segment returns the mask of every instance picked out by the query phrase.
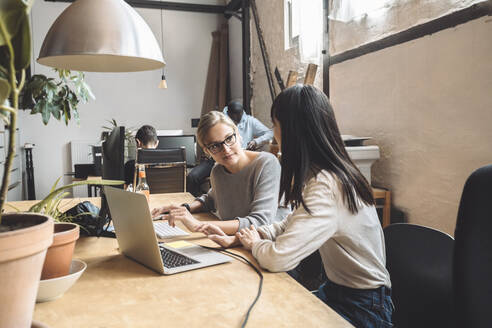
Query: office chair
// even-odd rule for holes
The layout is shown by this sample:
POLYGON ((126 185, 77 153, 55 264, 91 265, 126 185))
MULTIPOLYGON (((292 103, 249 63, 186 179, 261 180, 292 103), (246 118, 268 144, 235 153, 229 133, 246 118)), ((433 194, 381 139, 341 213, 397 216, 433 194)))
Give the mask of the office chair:
MULTIPOLYGON (((143 164, 145 167, 147 182, 151 193, 161 193, 186 192, 186 152, 184 146, 180 148, 158 149, 138 149, 136 158, 135 165, 143 164)), ((134 185, 136 185, 138 171, 136 166, 134 180, 134 185)))
POLYGON ((454 275, 453 279, 457 322, 457 327, 492 327, 491 307, 492 289, 492 164, 474 171, 467 180, 464 187, 459 208, 455 233, 454 270, 454 275))
POLYGON ((396 327, 454 327, 452 281, 452 266, 454 241, 452 237, 442 232, 427 227, 410 224, 401 223, 387 226, 384 230, 386 249, 387 268, 390 274, 392 285, 392 297, 395 307, 393 318, 396 327))

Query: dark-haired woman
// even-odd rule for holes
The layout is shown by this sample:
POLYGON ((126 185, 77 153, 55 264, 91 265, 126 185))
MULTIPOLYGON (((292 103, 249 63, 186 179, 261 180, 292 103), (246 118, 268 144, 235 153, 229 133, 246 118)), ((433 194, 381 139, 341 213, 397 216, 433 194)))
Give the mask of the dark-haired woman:
POLYGON ((294 206, 295 211, 284 220, 270 225, 240 230, 235 236, 226 236, 216 227, 209 225, 202 230, 213 240, 224 245, 239 241, 252 253, 262 267, 274 272, 292 270, 302 260, 319 249, 328 280, 318 289, 318 297, 357 327, 391 327, 392 305, 390 293, 391 284, 389 274, 385 267, 385 254, 384 237, 375 208, 371 188, 349 157, 342 141, 332 108, 326 96, 315 87, 298 85, 283 91, 275 100, 271 110, 275 137, 281 148, 281 177, 280 196, 285 196, 285 202, 294 206))

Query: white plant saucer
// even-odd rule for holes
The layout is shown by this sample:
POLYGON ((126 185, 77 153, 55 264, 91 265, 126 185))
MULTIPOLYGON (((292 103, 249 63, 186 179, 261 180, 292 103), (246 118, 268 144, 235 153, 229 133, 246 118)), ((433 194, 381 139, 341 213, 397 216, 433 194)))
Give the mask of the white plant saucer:
POLYGON ((36 302, 42 302, 51 301, 61 297, 78 279, 86 269, 87 264, 81 260, 73 259, 70 268, 70 273, 65 276, 50 279, 42 280, 40 281, 37 295, 36 302))

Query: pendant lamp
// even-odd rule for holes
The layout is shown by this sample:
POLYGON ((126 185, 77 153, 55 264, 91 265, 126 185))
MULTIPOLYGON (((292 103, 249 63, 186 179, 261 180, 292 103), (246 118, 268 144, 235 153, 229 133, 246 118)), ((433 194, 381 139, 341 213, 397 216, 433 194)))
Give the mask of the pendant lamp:
POLYGON ((163 89, 167 89, 167 84, 166 79, 164 73, 161 77, 161 80, 158 86, 158 88, 163 89))
MULTIPOLYGON (((159 82, 158 88, 163 89, 167 89, 167 84, 164 72, 164 68, 162 68, 162 74, 160 84, 159 82)), ((160 17, 161 35, 161 49, 163 52, 164 47, 163 46, 163 25, 162 8, 160 11, 160 17)))
POLYGON ((150 28, 138 13, 123 0, 77 0, 64 10, 52 25, 43 42, 37 62, 44 65, 57 68, 91 72, 133 72, 159 69, 165 65, 161 50, 155 37, 150 28))

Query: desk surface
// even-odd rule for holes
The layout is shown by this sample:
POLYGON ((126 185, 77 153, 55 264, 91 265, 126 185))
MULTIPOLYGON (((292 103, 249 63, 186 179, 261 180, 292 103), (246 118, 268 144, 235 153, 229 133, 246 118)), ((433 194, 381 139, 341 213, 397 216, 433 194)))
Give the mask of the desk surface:
MULTIPOLYGON (((60 299, 49 302, 36 304, 34 318, 54 328, 59 327, 155 327, 159 326, 186 327, 239 327, 248 308, 256 295, 259 281, 257 274, 247 265, 234 259, 229 263, 168 276, 162 276, 119 253, 116 239, 88 237, 79 239, 76 246, 74 257, 85 261, 88 267, 76 284, 60 299)), ((351 327, 350 324, 285 273, 270 273, 263 270, 264 278, 263 291, 249 318, 248 327, 351 327)), ((151 207, 166 204, 190 201, 193 197, 188 193, 151 195, 151 207)), ((207 245, 215 245, 201 234, 195 233, 186 238, 196 243, 207 245)), ((240 248, 234 248, 234 252, 244 255, 256 264, 250 253, 240 248)), ((17 207, 28 206, 30 202, 12 202, 17 207)), ((201 214, 200 219, 211 218, 205 214, 201 214)), ((98 199, 92 199, 97 205, 98 199)))

